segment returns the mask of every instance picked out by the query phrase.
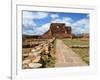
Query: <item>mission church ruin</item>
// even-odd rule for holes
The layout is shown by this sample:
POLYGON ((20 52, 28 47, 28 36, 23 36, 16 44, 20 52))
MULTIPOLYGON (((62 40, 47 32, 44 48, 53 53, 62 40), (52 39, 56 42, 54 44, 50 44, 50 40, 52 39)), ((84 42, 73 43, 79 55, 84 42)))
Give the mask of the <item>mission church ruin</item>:
POLYGON ((65 23, 51 23, 50 27, 51 28, 40 37, 45 38, 54 38, 52 37, 59 38, 71 38, 72 36, 72 30, 70 26, 66 26, 65 23))

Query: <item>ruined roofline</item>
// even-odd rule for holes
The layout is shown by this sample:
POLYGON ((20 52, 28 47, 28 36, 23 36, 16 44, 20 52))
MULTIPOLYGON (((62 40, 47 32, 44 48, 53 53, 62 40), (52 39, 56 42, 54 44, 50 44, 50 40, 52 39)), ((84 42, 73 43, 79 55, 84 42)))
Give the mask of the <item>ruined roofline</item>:
POLYGON ((70 26, 64 26, 67 28, 68 27, 72 27, 70 26))
POLYGON ((55 25, 64 25, 66 27, 70 27, 72 26, 67 25, 64 23, 51 23, 50 26, 55 25))
POLYGON ((59 38, 66 38, 64 37, 68 38, 66 37, 71 37, 72 33, 71 34, 72 31, 71 26, 68 26, 64 23, 51 23, 50 26, 49 30, 45 32, 42 36, 44 38, 50 38, 54 37, 59 38))
POLYGON ((56 25, 54 24, 60 25, 58 24, 65 25, 65 23, 64 23, 51 23, 51 25, 56 25))

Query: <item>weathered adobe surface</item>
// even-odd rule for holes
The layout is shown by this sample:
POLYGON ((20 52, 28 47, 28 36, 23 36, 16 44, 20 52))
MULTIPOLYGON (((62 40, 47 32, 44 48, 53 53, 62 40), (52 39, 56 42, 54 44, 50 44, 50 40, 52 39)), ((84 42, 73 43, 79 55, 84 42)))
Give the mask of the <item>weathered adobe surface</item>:
POLYGON ((54 38, 52 37, 59 38, 71 38, 72 36, 72 30, 70 26, 66 26, 65 23, 51 23, 50 28, 47 32, 42 35, 42 38, 54 38))

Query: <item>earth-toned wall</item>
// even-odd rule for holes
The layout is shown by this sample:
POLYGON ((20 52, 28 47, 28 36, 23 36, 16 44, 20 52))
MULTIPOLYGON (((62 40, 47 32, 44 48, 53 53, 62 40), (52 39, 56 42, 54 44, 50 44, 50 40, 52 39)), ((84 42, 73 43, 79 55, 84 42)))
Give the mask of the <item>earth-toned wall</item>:
POLYGON ((51 23, 50 28, 47 32, 42 35, 42 38, 53 38, 51 37, 60 38, 71 38, 72 37, 71 28, 69 25, 68 27, 63 23, 51 23))

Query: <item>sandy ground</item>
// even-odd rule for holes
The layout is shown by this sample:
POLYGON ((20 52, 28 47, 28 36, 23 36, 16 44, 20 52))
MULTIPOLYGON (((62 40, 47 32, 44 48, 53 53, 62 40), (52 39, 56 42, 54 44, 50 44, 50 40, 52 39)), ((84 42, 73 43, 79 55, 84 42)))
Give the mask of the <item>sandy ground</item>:
POLYGON ((87 65, 81 58, 81 57, 74 52, 73 52, 71 48, 70 48, 66 45, 64 44, 62 40, 58 39, 56 41, 56 62, 55 67, 62 67, 75 66, 86 66, 87 65))

